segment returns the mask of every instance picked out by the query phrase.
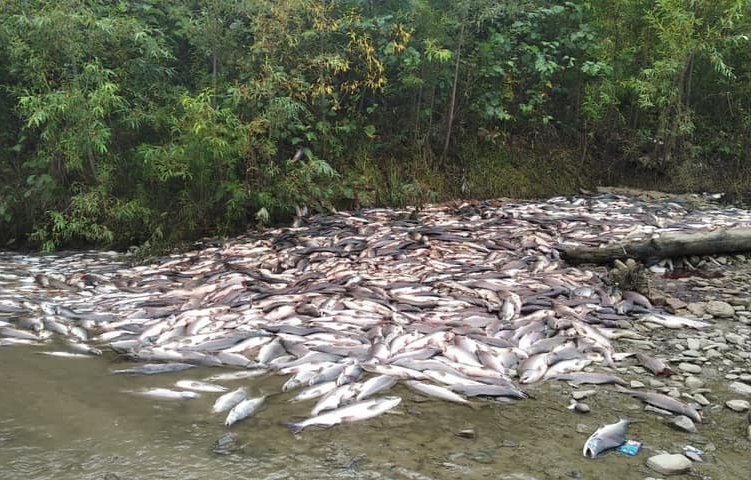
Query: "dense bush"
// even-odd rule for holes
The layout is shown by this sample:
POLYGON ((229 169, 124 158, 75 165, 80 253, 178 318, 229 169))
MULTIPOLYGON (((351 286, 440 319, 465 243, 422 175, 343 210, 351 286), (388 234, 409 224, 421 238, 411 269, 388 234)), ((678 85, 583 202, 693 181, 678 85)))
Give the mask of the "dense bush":
POLYGON ((406 1, 312 0, 140 0, 5 0, 0 7, 0 171, 0 242, 12 245, 32 244, 46 249, 83 245, 123 247, 146 242, 163 245, 203 235, 230 234, 253 224, 282 220, 303 204, 313 209, 381 204, 412 204, 459 196, 540 195, 569 191, 591 182, 652 182, 664 188, 702 188, 749 189, 751 139, 751 4, 744 0, 573 1, 410 0, 406 1))

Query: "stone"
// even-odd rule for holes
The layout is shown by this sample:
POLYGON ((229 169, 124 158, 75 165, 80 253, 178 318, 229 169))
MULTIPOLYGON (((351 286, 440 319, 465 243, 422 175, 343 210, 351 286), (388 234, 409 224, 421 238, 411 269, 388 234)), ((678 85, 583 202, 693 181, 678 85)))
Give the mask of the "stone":
POLYGON ((706 304, 697 302, 695 303, 689 303, 686 308, 692 314, 698 317, 704 316, 706 312, 706 304))
POLYGON ((645 386, 645 384, 643 382, 635 380, 632 380, 630 383, 630 387, 634 389, 640 388, 644 388, 645 386))
POLYGON ((751 440, 751 425, 749 425, 747 431, 747 438, 750 442, 751 440))
POLYGON ((693 421, 689 418, 685 416, 681 415, 670 420, 670 425, 675 428, 681 430, 691 433, 697 433, 697 429, 693 421))
POLYGON ((694 390, 701 388, 704 386, 704 382, 700 379, 694 376, 688 376, 685 380, 685 384, 689 389, 694 390))
POLYGON ((748 410, 751 406, 748 401, 739 399, 734 399, 726 402, 725 405, 730 409, 737 412, 744 412, 748 410))
POLYGON ((673 297, 669 297, 665 299, 665 302, 670 309, 674 312, 676 312, 676 311, 687 307, 687 304, 681 300, 673 297))
POLYGON ((735 315, 735 311, 732 306, 728 303, 723 301, 711 301, 707 303, 705 308, 707 313, 715 317, 722 318, 731 318, 735 315))
POLYGON ((581 434, 589 434, 590 432, 590 428, 588 425, 584 424, 577 424, 576 429, 577 432, 581 434))
POLYGON ((735 333, 729 332, 725 334, 725 336, 726 340, 730 343, 740 345, 745 343, 745 337, 735 333))
POLYGON ((687 341, 687 346, 689 350, 691 350, 695 351, 700 349, 701 347, 701 343, 699 339, 693 338, 688 338, 687 341))
POLYGON ((579 413, 588 413, 592 410, 591 409, 587 404, 583 403, 576 403, 575 407, 574 405, 574 410, 579 413))
POLYGON ((678 365, 679 369, 685 372, 690 373, 697 374, 701 373, 702 370, 700 366, 691 363, 683 362, 678 365))
POLYGON ((649 379, 649 383, 650 387, 655 388, 665 387, 665 383, 659 380, 653 379, 649 379))
POLYGON ((688 458, 681 454, 660 454, 649 458, 647 461, 647 466, 661 474, 666 475, 674 475, 684 473, 691 469, 692 463, 688 458))
POLYGON ((707 406, 711 403, 704 395, 700 393, 697 393, 693 395, 693 399, 699 404, 702 406, 707 406))
POLYGON ((572 398, 575 400, 581 400, 595 394, 597 390, 577 390, 572 392, 572 398))
POLYGON ((751 385, 746 384, 741 382, 732 382, 728 388, 732 391, 739 394, 747 395, 751 395, 751 385))

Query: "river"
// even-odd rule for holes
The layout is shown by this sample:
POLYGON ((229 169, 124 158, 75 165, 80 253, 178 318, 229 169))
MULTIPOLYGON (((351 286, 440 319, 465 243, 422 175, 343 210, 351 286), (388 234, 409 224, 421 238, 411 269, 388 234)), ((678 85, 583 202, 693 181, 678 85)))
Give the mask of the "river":
MULTIPOLYGON (((209 413, 215 394, 188 401, 155 401, 125 392, 144 387, 167 386, 182 378, 200 379, 218 371, 213 368, 193 369, 189 375, 179 373, 148 377, 113 376, 109 370, 123 364, 112 358, 56 358, 40 354, 45 347, 12 346, 0 348, 2 371, 2 394, 0 400, 0 478, 6 480, 120 480, 192 479, 373 478, 414 479, 440 478, 553 479, 642 479, 650 474, 644 463, 649 453, 661 448, 668 450, 690 444, 706 449, 706 441, 724 447, 711 454, 711 462, 697 468, 715 480, 744 479, 751 466, 746 444, 737 440, 743 427, 729 423, 702 427, 700 436, 674 431, 632 401, 601 390, 588 400, 594 412, 582 416, 565 409, 568 386, 548 383, 533 390, 534 399, 510 404, 484 402, 478 409, 417 398, 404 389, 397 390, 408 400, 393 413, 364 423, 339 426, 325 430, 307 430, 296 437, 284 426, 282 421, 306 414, 307 407, 287 402, 289 393, 273 397, 258 415, 229 429, 222 426, 223 418, 209 413), (583 458, 580 451, 587 436, 601 423, 610 423, 625 414, 637 421, 629 431, 629 437, 644 442, 645 449, 633 458, 613 452, 595 460, 583 458), (234 449, 226 454, 213 453, 214 442, 229 431, 234 435, 234 449), (465 428, 474 430, 477 438, 467 439, 454 435, 465 428)), ((236 381, 227 385, 248 385, 254 392, 276 393, 282 381, 278 376, 261 379, 236 381)))

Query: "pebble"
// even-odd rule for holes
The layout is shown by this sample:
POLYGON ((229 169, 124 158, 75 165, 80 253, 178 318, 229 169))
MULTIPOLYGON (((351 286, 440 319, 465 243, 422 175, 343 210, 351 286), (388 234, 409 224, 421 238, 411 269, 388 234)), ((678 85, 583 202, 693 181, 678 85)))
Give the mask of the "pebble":
POLYGON ((588 413, 592 410, 591 409, 587 404, 583 403, 576 403, 575 407, 574 405, 574 409, 576 412, 583 413, 588 413))
POLYGON ((745 395, 751 395, 751 385, 739 382, 732 382, 728 388, 733 392, 745 395))
POLYGON ((578 390, 572 392, 572 396, 574 400, 581 400, 595 394, 597 390, 578 390))
POLYGON ((747 438, 750 442, 751 440, 751 425, 749 425, 747 431, 747 438))
POLYGON ((687 346, 689 350, 695 351, 700 349, 701 347, 701 343, 698 339, 694 338, 691 338, 687 339, 687 346))
POLYGON ((704 382, 700 379, 696 377, 692 376, 690 376, 685 379, 685 383, 688 388, 692 390, 695 390, 703 387, 704 386, 704 382))
POLYGON ((739 345, 745 343, 745 337, 735 333, 729 332, 725 334, 725 337, 728 342, 733 343, 739 345))
POLYGON ((690 313, 698 317, 704 316, 706 312, 706 304, 702 303, 696 302, 694 303, 690 303, 685 307, 690 313))
POLYGON ((730 409, 737 412, 743 412, 749 410, 751 406, 748 401, 739 399, 735 399, 727 401, 725 405, 730 409))
POLYGON ((711 402, 703 395, 699 393, 697 393, 693 395, 693 399, 702 406, 706 406, 710 405, 711 402))
POLYGON ((476 433, 474 429, 465 429, 459 431, 455 433, 455 435, 461 438, 472 439, 476 438, 476 433))
POLYGON ((584 424, 577 424, 576 429, 577 432, 582 434, 586 434, 590 433, 590 428, 588 425, 584 424))
POLYGON ((630 383, 630 387, 634 389, 640 388, 644 388, 645 386, 645 384, 643 382, 635 380, 632 380, 630 383))
POLYGON ((679 369, 686 372, 691 373, 697 374, 701 373, 702 370, 700 366, 691 363, 683 362, 678 365, 679 369))
POLYGON ((711 301, 707 303, 705 308, 707 313, 715 317, 724 318, 730 318, 734 316, 735 312, 734 308, 728 303, 723 301, 711 301))
POLYGON ((647 461, 647 466, 661 474, 668 475, 672 475, 684 473, 690 470, 692 462, 682 454, 663 454, 650 457, 647 461))
POLYGON ((655 388, 665 387, 665 383, 661 381, 654 379, 649 379, 649 383, 650 387, 655 388))
POLYGON ((674 418, 669 422, 672 427, 691 433, 697 433, 696 427, 693 421, 689 418, 685 416, 681 415, 674 418))

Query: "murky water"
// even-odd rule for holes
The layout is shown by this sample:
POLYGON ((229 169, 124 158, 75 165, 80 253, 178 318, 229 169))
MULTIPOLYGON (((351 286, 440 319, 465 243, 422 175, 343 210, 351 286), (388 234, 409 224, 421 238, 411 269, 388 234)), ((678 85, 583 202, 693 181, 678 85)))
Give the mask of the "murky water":
MULTIPOLYGON (((39 354, 50 347, 0 346, 0 477, 4 480, 65 479, 170 479, 383 478, 406 479, 445 478, 572 479, 642 479, 653 474, 644 464, 649 455, 660 448, 674 452, 688 444, 710 451, 707 462, 694 470, 715 480, 747 478, 751 463, 745 438, 746 418, 707 414, 710 420, 694 435, 678 432, 661 423, 660 418, 643 412, 640 405, 603 387, 587 401, 594 411, 584 416, 565 409, 570 386, 550 382, 530 391, 536 398, 515 403, 480 403, 478 408, 421 400, 408 390, 396 389, 405 400, 395 412, 370 421, 292 435, 282 423, 306 414, 311 404, 289 404, 290 394, 273 395, 259 414, 232 427, 236 449, 226 456, 211 452, 213 443, 228 431, 222 424, 223 417, 209 413, 216 394, 186 401, 157 401, 125 392, 146 387, 168 387, 181 378, 201 379, 218 371, 207 367, 169 375, 143 377, 112 375, 109 370, 123 365, 114 358, 57 358, 39 354), (644 442, 644 449, 634 458, 614 452, 595 460, 582 458, 581 449, 585 438, 602 422, 608 423, 624 415, 639 421, 630 428, 629 437, 644 442), (463 439, 454 434, 461 429, 475 429, 476 439, 463 439), (740 420, 718 423, 723 417, 740 420)), ((247 385, 253 393, 278 393, 281 376, 224 383, 232 387, 247 385)))

